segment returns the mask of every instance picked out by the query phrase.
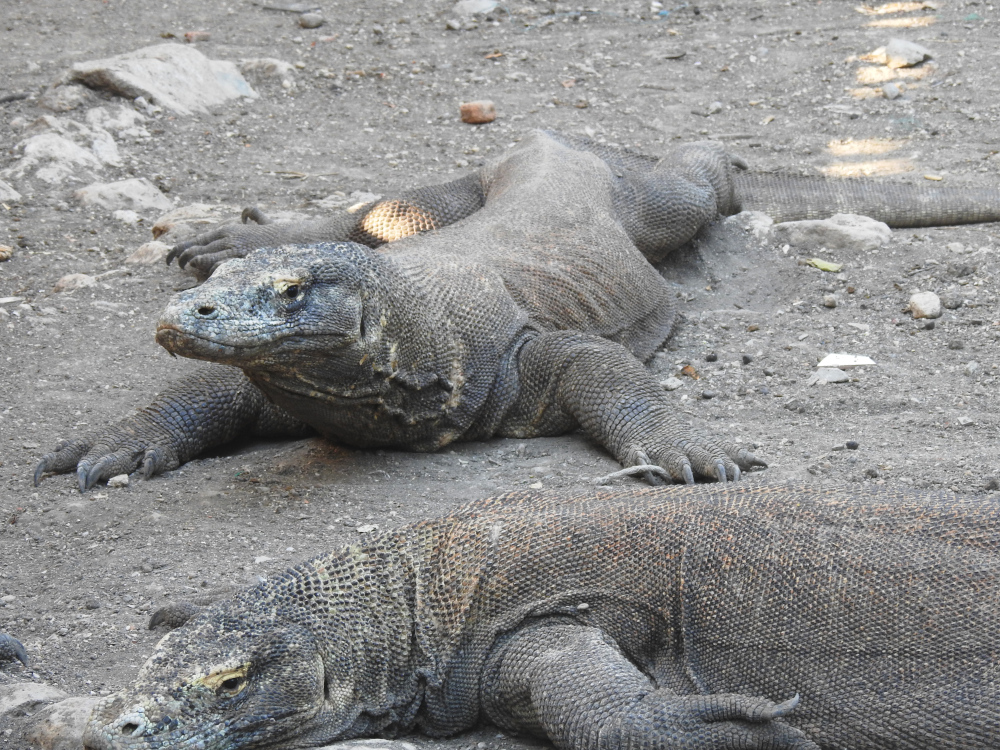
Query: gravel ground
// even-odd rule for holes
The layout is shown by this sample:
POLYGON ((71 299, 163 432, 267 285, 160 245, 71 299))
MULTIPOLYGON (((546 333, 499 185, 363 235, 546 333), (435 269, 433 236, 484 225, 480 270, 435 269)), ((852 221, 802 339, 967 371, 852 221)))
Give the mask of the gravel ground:
MULTIPOLYGON (((296 15, 246 3, 7 0, 0 29, 7 54, 0 59, 0 94, 29 94, 0 104, 0 171, 18 162, 18 144, 43 114, 82 124, 93 107, 115 110, 126 100, 92 91, 76 109, 55 112, 40 106, 45 90, 75 62, 110 56, 202 29, 212 36, 194 47, 215 60, 277 58, 293 65, 286 77, 250 78, 261 97, 190 116, 153 113, 136 133, 116 137, 122 165, 102 168, 99 181, 146 177, 179 206, 205 202, 234 217, 243 205, 317 215, 353 202, 351 194, 447 181, 501 152, 531 128, 553 128, 658 154, 678 141, 717 138, 757 168, 808 174, 863 174, 878 179, 996 187, 1000 182, 998 15, 991 4, 947 1, 905 12, 860 12, 854 2, 715 2, 659 7, 612 1, 593 8, 523 0, 463 21, 450 2, 320 2, 325 25, 303 30, 296 15), (897 36, 930 48, 934 63, 898 72, 861 58, 897 36), (495 100, 499 119, 479 127, 458 120, 460 101, 495 100), (882 86, 903 82, 902 97, 887 99, 882 86)), ((459 444, 436 455, 354 450, 317 440, 242 444, 147 482, 80 493, 71 475, 30 483, 35 464, 59 439, 117 420, 196 366, 157 349, 151 332, 171 293, 193 283, 173 266, 125 264, 161 212, 140 210, 138 224, 124 223, 105 208, 79 206, 72 193, 91 180, 78 176, 54 185, 32 177, 6 179, 23 197, 0 203, 0 243, 15 250, 0 266, 0 299, 0 331, 0 629, 25 642, 33 665, 0 667, 0 680, 33 679, 78 695, 105 694, 128 682, 162 633, 146 630, 149 613, 168 601, 225 585, 249 583, 364 532, 438 514, 468 499, 525 486, 580 488, 619 466, 583 437, 459 444), (92 275, 95 285, 56 293, 56 282, 70 272, 92 275)), ((649 364, 664 379, 676 375, 678 407, 699 427, 751 445, 771 466, 746 482, 871 482, 956 490, 996 498, 1000 473, 998 225, 894 231, 890 243, 873 251, 784 247, 734 221, 720 222, 662 266, 684 304, 679 334, 649 364), (877 365, 852 370, 846 384, 807 385, 819 359, 833 351, 869 356, 877 365), (948 308, 932 328, 904 311, 914 291, 935 291, 948 308), (804 263, 813 256, 844 265, 841 273, 827 273, 804 263)), ((525 745, 485 730, 445 743, 453 748, 525 745)), ((0 719, 0 747, 20 747, 18 718, 0 719)))

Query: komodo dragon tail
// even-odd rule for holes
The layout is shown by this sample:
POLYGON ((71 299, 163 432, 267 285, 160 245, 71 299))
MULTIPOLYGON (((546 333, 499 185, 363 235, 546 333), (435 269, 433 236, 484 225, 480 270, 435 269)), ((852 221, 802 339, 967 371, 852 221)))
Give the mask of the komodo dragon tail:
POLYGON ((809 219, 825 219, 837 213, 859 214, 877 219, 892 227, 923 227, 1000 221, 1000 190, 985 188, 954 188, 842 179, 833 179, 736 171, 733 175, 736 211, 745 210, 761 211, 771 216, 776 222, 809 219))

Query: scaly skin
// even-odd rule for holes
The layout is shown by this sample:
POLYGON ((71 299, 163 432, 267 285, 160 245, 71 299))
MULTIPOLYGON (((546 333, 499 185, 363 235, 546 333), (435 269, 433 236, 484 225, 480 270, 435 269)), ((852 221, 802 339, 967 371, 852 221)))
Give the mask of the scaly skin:
POLYGON ((26 668, 28 665, 28 659, 26 651, 24 647, 19 641, 4 633, 0 633, 0 662, 19 660, 26 668))
POLYGON ((562 750, 834 750, 985 750, 995 747, 1000 725, 995 647, 1000 635, 1000 505, 978 498, 897 492, 881 488, 750 487, 741 485, 582 493, 515 493, 470 504, 446 517, 419 523, 322 556, 203 610, 161 640, 131 687, 100 702, 89 719, 84 738, 86 750, 305 748, 358 737, 394 735, 415 728, 435 737, 454 735, 487 720, 505 730, 544 737, 562 750))

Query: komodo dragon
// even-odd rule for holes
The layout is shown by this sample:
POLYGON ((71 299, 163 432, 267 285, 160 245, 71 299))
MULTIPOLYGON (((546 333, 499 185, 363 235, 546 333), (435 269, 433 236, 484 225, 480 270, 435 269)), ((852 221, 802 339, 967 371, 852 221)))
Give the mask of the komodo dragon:
POLYGON ((759 487, 732 484, 571 494, 518 492, 473 503, 443 518, 418 523, 307 562, 200 612, 161 640, 131 687, 100 702, 89 719, 83 740, 87 750, 297 748, 418 728, 433 737, 449 736, 486 721, 508 731, 547 737, 560 749, 805 750, 986 750, 1000 738, 1000 504, 983 499, 872 488, 759 487))
MULTIPOLYGON (((648 261, 658 262, 716 216, 761 207, 781 219, 862 212, 898 226, 1000 220, 1000 191, 960 191, 743 174, 717 143, 687 144, 659 160, 554 133, 535 133, 479 171, 443 185, 418 189, 321 222, 229 226, 174 248, 180 262, 212 276, 203 286, 175 296, 158 324, 157 341, 172 353, 224 364, 177 383, 136 416, 82 439, 63 442, 37 464, 35 483, 46 473, 76 470, 81 491, 113 475, 138 471, 145 477, 176 467, 206 449, 244 435, 302 435, 314 430, 347 444, 433 450, 455 440, 554 435, 581 427, 626 466, 653 466, 644 473, 693 483, 695 475, 724 481, 761 462, 744 448, 703 436, 684 425, 655 379, 641 366, 670 335, 674 324, 673 292, 648 261)), ((257 210, 243 216, 266 221, 257 210)))

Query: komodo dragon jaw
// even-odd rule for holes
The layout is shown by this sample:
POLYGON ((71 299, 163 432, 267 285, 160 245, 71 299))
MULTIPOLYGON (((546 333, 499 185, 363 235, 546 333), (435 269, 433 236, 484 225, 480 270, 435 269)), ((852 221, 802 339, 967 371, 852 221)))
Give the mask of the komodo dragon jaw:
POLYGON ((255 633, 237 621, 210 623, 195 621, 183 631, 175 631, 164 637, 141 670, 134 687, 105 698, 94 708, 84 732, 84 750, 157 750, 171 748, 198 748, 202 750, 296 746, 303 736, 322 726, 325 736, 338 727, 346 734, 359 713, 346 704, 339 712, 326 697, 324 667, 316 637, 303 626, 272 623, 261 633, 255 633))
POLYGON ((338 253, 338 245, 318 245, 305 248, 288 246, 260 251, 245 259, 231 260, 203 285, 176 295, 163 313, 157 326, 156 341, 172 354, 247 368, 289 369, 293 366, 300 370, 309 364, 301 359, 314 353, 329 366, 330 354, 364 345, 363 336, 366 293, 361 271, 352 260, 351 253, 338 253))

